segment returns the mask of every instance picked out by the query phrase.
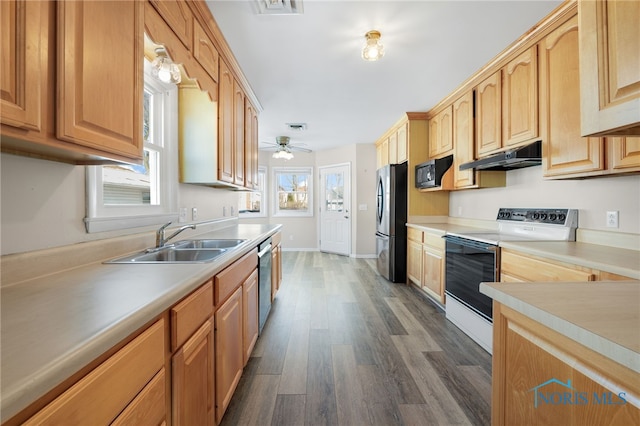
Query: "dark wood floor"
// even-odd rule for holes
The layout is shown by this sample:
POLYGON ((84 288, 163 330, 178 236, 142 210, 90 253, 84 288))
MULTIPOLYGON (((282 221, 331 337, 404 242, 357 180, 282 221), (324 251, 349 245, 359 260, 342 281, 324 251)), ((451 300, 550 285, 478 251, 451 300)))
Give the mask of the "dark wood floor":
POLYGON ((422 295, 420 291, 409 286, 389 283, 378 275, 371 260, 357 259, 315 252, 283 252, 283 282, 267 322, 223 420, 222 425, 490 425, 491 356, 444 318, 444 313, 422 295))

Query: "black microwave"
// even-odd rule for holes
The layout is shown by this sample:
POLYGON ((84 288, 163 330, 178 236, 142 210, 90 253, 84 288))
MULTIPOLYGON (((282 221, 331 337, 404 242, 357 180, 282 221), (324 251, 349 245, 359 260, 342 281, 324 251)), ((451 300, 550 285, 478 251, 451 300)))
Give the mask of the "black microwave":
POLYGON ((419 189, 439 187, 441 184, 442 178, 445 173, 451 166, 453 162, 453 154, 445 157, 428 161, 415 166, 415 187, 419 189))

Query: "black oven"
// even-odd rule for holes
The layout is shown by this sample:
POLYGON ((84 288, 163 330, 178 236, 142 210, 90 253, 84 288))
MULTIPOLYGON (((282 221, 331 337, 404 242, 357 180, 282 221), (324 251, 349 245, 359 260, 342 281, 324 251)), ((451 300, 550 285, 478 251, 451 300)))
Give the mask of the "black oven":
POLYGON ((450 235, 446 235, 445 268, 445 289, 447 297, 453 298, 492 323, 492 299, 479 292, 479 283, 484 282, 495 282, 499 280, 499 247, 495 245, 450 235))

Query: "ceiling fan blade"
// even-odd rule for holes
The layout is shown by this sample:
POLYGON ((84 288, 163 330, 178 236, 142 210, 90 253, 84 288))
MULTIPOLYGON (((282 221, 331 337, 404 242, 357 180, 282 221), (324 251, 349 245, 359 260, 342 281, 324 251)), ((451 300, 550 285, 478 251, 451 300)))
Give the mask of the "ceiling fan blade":
POLYGON ((311 149, 299 147, 294 145, 289 145, 288 148, 293 151, 304 152, 308 153, 313 151, 311 149))

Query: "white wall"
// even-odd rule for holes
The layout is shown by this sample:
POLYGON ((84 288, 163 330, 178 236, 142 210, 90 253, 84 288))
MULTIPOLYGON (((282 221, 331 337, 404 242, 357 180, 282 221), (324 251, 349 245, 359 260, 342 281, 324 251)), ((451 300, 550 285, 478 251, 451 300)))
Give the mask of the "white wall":
POLYGON ((450 216, 478 219, 495 220, 498 208, 503 207, 521 207, 572 208, 579 209, 579 228, 640 234, 640 175, 568 180, 545 180, 542 176, 542 167, 537 166, 507 172, 507 186, 502 188, 491 188, 450 192, 450 216), (610 210, 619 210, 619 229, 605 227, 605 213, 610 210))
MULTIPOLYGON (((157 226, 102 233, 86 234, 83 219, 85 215, 85 167, 12 155, 2 153, 0 157, 1 179, 1 214, 0 218, 1 248, 2 255, 29 251, 144 232, 154 233, 157 226)), ((237 196, 235 192, 220 189, 180 184, 178 191, 178 205, 182 207, 197 207, 199 216, 196 223, 223 217, 222 206, 233 206, 237 211, 237 196)))

